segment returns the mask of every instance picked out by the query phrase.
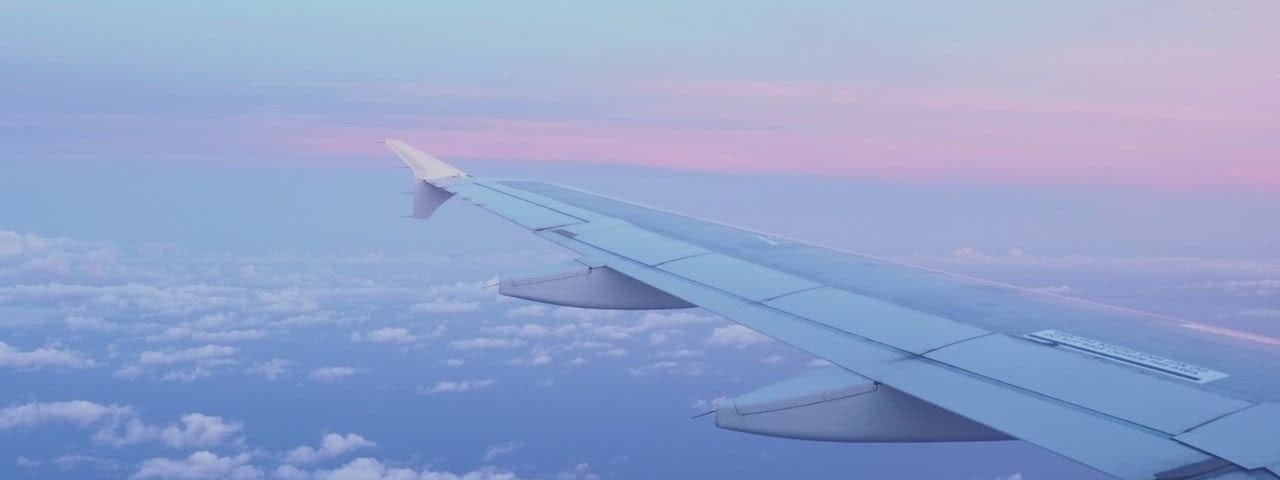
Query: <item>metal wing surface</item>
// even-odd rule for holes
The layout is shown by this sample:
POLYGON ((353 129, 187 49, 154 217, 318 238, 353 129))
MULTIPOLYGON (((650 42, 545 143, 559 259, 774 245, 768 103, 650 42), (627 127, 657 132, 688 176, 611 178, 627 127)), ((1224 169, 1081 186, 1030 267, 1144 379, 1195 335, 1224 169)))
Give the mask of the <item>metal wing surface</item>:
MULTIPOLYGON (((1080 300, 898 263, 724 225, 551 184, 472 177, 402 142, 387 143, 415 172, 415 217, 425 218, 449 197, 459 196, 581 256, 567 272, 504 281, 505 294, 566 305, 607 307, 615 300, 628 308, 697 306, 833 363, 869 387, 853 385, 838 391, 849 397, 881 388, 886 393, 864 408, 875 408, 867 423, 891 422, 884 431, 923 432, 917 435, 799 433, 792 430, 779 435, 799 438, 937 441, 960 438, 980 427, 995 433, 967 435, 975 440, 1000 435, 1021 439, 1121 479, 1280 478, 1280 339, 1080 300), (962 419, 928 421, 936 427, 911 425, 940 417, 928 407, 962 419)), ((827 401, 811 396, 757 411, 788 409, 827 401)), ((818 221, 841 221, 827 213, 813 212, 818 221)), ((779 388, 829 380, 796 380, 779 388)), ((756 412, 738 404, 736 416, 756 412)))

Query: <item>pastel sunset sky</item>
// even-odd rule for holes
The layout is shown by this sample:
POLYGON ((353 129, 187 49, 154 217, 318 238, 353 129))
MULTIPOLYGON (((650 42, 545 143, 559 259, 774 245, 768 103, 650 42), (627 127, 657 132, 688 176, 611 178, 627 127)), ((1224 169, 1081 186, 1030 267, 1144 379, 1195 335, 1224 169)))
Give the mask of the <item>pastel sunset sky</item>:
POLYGON ((381 2, 358 6, 344 2, 204 2, 8 2, 0 8, 0 139, 7 154, 68 156, 106 153, 176 162, 233 157, 250 162, 359 163, 384 153, 375 140, 399 136, 449 158, 624 164, 717 172, 782 172, 901 182, 1114 186, 1228 192, 1280 192, 1280 62, 1276 2, 984 2, 977 4, 922 2, 732 2, 555 2, 528 5, 484 2, 381 2))
POLYGON ((1182 318, 1260 339, 1280 336, 1280 1, 806 1, 796 2, 596 1, 0 1, 0 479, 379 479, 554 480, 860 478, 971 480, 1093 480, 1105 476, 1024 442, 856 445, 785 440, 725 431, 693 416, 723 400, 828 364, 704 311, 625 312, 552 307, 499 296, 492 287, 497 278, 565 261, 569 254, 463 202, 450 201, 427 222, 409 221, 408 174, 381 141, 400 138, 477 175, 545 180, 744 227, 1049 292, 1182 318))

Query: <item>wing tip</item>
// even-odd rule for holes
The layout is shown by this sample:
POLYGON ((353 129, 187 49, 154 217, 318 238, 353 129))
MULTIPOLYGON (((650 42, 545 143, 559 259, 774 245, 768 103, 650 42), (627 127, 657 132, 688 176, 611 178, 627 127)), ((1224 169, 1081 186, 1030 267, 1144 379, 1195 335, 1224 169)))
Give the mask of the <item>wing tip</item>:
POLYGON ((401 140, 395 139, 386 139, 382 142, 389 147, 413 171, 415 178, 429 182, 454 177, 466 177, 470 175, 454 166, 424 152, 401 140))

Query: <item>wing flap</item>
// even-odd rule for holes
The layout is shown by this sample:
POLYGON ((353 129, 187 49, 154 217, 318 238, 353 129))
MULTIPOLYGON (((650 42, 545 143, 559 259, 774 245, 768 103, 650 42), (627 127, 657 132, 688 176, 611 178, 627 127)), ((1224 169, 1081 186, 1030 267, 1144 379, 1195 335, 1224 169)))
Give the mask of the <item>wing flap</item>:
POLYGON ((1280 443, 1275 441, 1275 433, 1280 427, 1280 405, 1272 404, 1261 404, 1218 419, 1176 437, 1178 441, 1208 452, 1246 468, 1267 468, 1274 472, 1280 468, 1280 443))
POLYGON ((508 186, 502 182, 494 181, 486 181, 482 183, 484 187, 533 203, 566 215, 581 219, 588 222, 603 223, 608 220, 617 220, 610 217, 560 201, 508 186))

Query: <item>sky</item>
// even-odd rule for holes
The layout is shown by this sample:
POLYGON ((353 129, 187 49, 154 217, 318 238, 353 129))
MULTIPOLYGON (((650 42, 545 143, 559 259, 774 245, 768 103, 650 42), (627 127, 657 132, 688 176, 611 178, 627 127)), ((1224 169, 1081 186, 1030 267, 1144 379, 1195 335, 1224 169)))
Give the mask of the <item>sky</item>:
POLYGON ((931 2, 645 2, 631 6, 602 2, 369 2, 28 2, 0 2, 0 386, 0 478, 256 479, 449 478, 473 479, 796 478, 1081 479, 1102 476, 1026 444, 855 445, 781 440, 719 430, 699 414, 717 401, 808 371, 821 362, 701 311, 615 312, 548 307, 500 297, 489 287, 496 278, 568 259, 568 253, 461 202, 450 202, 429 222, 409 221, 408 174, 379 141, 400 137, 475 174, 547 180, 763 231, 1030 287, 1272 335, 1280 332, 1280 65, 1276 2, 986 2, 966 5, 931 2))

